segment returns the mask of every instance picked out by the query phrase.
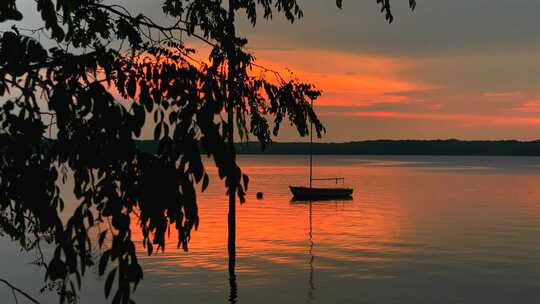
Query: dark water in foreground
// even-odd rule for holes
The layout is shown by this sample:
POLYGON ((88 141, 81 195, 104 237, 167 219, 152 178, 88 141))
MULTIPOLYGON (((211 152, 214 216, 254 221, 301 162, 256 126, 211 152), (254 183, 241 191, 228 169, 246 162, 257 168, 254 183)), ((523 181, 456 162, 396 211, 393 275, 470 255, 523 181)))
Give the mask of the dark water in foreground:
MULTIPOLYGON (((291 202, 288 184, 305 184, 307 179, 307 158, 302 156, 242 156, 240 161, 251 180, 248 202, 238 208, 237 281, 239 303, 540 303, 540 158, 514 157, 416 157, 315 156, 315 175, 319 177, 342 176, 355 190, 353 201, 329 201, 310 204, 291 202), (254 199, 256 191, 264 191, 265 199, 259 201, 254 199)), ((138 303, 226 303, 229 296, 226 251, 226 226, 227 202, 221 182, 213 179, 208 190, 199 200, 201 225, 193 235, 188 254, 176 249, 173 241, 166 252, 150 257, 140 254, 146 276, 134 296, 138 303)), ((0 241, 0 277, 7 278, 37 296, 44 276, 28 263, 33 257, 20 254, 7 240, 0 241)), ((103 282, 99 282, 94 269, 82 294, 82 303, 103 303, 103 282)), ((0 285, 0 303, 13 303, 10 291, 0 285)), ((42 301, 54 303, 55 297, 44 295, 42 301)))

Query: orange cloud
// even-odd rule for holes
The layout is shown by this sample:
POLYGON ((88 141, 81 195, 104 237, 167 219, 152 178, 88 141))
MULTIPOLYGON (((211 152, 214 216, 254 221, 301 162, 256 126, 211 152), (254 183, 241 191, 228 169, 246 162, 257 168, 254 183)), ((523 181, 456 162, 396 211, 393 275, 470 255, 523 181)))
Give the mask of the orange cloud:
POLYGON ((530 100, 523 103, 519 106, 513 109, 514 110, 519 112, 528 113, 540 113, 540 99, 538 100, 530 100))
POLYGON ((346 113, 329 112, 321 113, 322 115, 331 116, 339 116, 360 117, 386 119, 417 120, 444 121, 452 121, 470 125, 540 125, 540 117, 536 118, 532 117, 500 116, 477 115, 469 114, 451 114, 429 113, 392 112, 386 111, 377 111, 375 112, 344 112, 346 113))
MULTIPOLYGON (((295 77, 305 82, 312 83, 324 93, 315 104, 321 106, 348 107, 365 108, 376 105, 384 105, 399 104, 403 105, 422 104, 423 112, 371 111, 360 111, 346 112, 338 110, 334 112, 319 112, 321 115, 359 117, 378 119, 431 121, 435 124, 439 121, 453 122, 457 125, 464 126, 480 125, 485 126, 540 126, 540 117, 528 116, 526 114, 540 113, 540 100, 534 98, 510 109, 514 115, 506 115, 501 110, 509 110, 498 104, 487 107, 477 100, 479 96, 490 100, 499 101, 516 98, 522 99, 528 92, 516 91, 487 91, 482 93, 466 91, 460 91, 427 81, 417 80, 407 77, 411 71, 422 70, 429 66, 438 67, 432 62, 420 61, 414 58, 389 57, 364 54, 356 54, 337 51, 309 49, 256 49, 253 54, 257 57, 257 64, 279 72, 284 78, 295 77), (451 89, 443 92, 439 89, 451 89)), ((265 73, 261 68, 254 67, 252 73, 265 73)), ((267 76, 274 77, 270 72, 267 76)))
POLYGON ((512 91, 510 92, 488 92, 482 93, 482 96, 485 97, 508 97, 517 96, 523 94, 519 91, 512 91))
POLYGON ((348 106, 367 106, 376 104, 399 103, 412 103, 411 97, 404 95, 388 94, 392 92, 398 92, 409 93, 435 89, 441 87, 425 83, 419 83, 398 77, 399 72, 412 66, 417 63, 407 59, 382 57, 378 56, 315 50, 263 50, 257 52, 258 57, 264 58, 257 63, 278 71, 284 75, 290 75, 289 71, 293 71, 295 77, 314 84, 323 91, 322 97, 317 101, 317 105, 348 106))

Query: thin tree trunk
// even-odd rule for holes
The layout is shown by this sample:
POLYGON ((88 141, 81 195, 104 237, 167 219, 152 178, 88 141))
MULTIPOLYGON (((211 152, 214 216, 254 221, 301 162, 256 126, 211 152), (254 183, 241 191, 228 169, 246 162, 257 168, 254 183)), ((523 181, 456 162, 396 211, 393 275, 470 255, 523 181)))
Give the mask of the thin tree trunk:
MULTIPOLYGON (((313 141, 313 123, 310 118, 310 140, 309 151, 310 155, 309 160, 309 186, 311 191, 313 179, 313 169, 312 171, 313 163, 313 147, 312 149, 313 141)), ((313 100, 311 100, 311 106, 313 109, 313 100)))
MULTIPOLYGON (((234 0, 229 0, 229 14, 228 19, 229 25, 227 41, 228 46, 227 50, 228 54, 228 100, 227 104, 228 128, 228 139, 229 149, 233 159, 235 161, 234 136, 234 104, 236 101, 236 65, 235 42, 236 38, 235 27, 235 21, 234 0)), ((236 196, 237 178, 235 168, 230 168, 234 170, 229 187, 229 200, 228 223, 228 251, 229 257, 228 268, 229 272, 230 294, 229 302, 236 303, 237 293, 236 277, 235 273, 236 255, 236 196)))

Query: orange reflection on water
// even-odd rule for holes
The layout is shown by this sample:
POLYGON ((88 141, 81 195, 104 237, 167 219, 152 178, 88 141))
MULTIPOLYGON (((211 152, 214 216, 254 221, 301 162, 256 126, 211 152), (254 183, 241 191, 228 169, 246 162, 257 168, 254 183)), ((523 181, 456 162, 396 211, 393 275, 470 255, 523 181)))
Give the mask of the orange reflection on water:
MULTIPOLYGON (((292 185, 306 185, 308 176, 307 159, 303 156, 240 156, 241 165, 251 179, 247 203, 237 207, 237 272, 258 279, 257 284, 266 284, 270 281, 309 272, 310 268, 339 278, 358 279, 395 279, 407 271, 403 269, 412 263, 440 263, 441 259, 459 263, 464 260, 503 261, 508 257, 534 250, 524 245, 536 240, 537 225, 531 224, 530 216, 538 216, 540 195, 528 161, 499 158, 419 157, 381 160, 342 156, 316 156, 314 174, 318 177, 342 176, 355 190, 353 201, 312 202, 310 239, 310 203, 292 202, 288 187, 292 185), (264 192, 264 200, 256 200, 254 194, 259 191, 264 192), (492 247, 508 251, 491 251, 492 247), (499 257, 493 252, 502 252, 499 257)), ((208 191, 199 196, 199 205, 201 224, 198 231, 193 231, 188 253, 176 249, 176 234, 172 230, 166 251, 144 259, 145 269, 162 275, 183 273, 192 274, 207 270, 214 270, 226 275, 227 263, 227 199, 222 182, 217 179, 215 169, 210 167, 211 183, 208 191)), ((144 250, 139 244, 140 256, 145 256, 144 250)), ((140 238, 140 233, 136 232, 133 237, 140 238)))
MULTIPOLYGON (((306 169, 302 163, 278 165, 249 164, 243 168, 251 179, 247 202, 237 208, 237 272, 267 271, 279 265, 296 268, 305 268, 310 245, 309 232, 309 202, 292 202, 288 187, 291 184, 304 184, 306 169), (265 196, 263 200, 254 200, 254 194, 258 191, 263 191, 265 196)), ((328 201, 312 203, 312 239, 314 246, 312 253, 318 256, 318 268, 333 268, 331 261, 343 259, 353 261, 375 263, 383 262, 391 257, 382 252, 407 250, 406 247, 395 246, 399 243, 400 225, 405 211, 401 210, 400 195, 387 190, 383 196, 375 197, 364 189, 355 186, 355 199, 350 201, 328 201)), ((197 231, 193 231, 188 253, 176 248, 177 233, 172 228, 165 252, 147 258, 163 266, 186 268, 202 268, 223 271, 227 269, 227 210, 228 204, 224 188, 215 175, 215 169, 210 169, 214 182, 210 187, 208 192, 199 196, 199 213, 201 223, 197 231)), ((339 172, 354 184, 359 176, 374 176, 385 174, 386 170, 377 167, 344 169, 336 166, 324 166, 315 171, 321 176, 328 176, 339 172)), ((141 240, 141 233, 134 228, 133 238, 141 240)), ((138 241, 138 249, 143 257, 145 250, 138 241)))

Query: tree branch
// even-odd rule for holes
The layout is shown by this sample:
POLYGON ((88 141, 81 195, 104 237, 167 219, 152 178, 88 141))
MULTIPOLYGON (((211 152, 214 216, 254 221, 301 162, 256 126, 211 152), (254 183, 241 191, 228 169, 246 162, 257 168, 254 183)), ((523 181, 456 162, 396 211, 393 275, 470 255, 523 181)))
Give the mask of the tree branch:
POLYGON ((25 297, 33 303, 38 304, 40 304, 40 302, 22 290, 16 287, 9 282, 5 280, 0 278, 0 282, 3 283, 9 287, 12 291, 16 291, 17 292, 25 297))
POLYGON ((185 32, 194 37, 206 43, 211 46, 216 47, 217 45, 206 38, 202 36, 195 33, 190 32, 187 28, 180 27, 179 24, 183 21, 179 20, 172 26, 164 26, 157 24, 147 17, 143 15, 139 18, 134 17, 123 7, 119 5, 107 5, 100 3, 92 3, 87 5, 92 5, 103 9, 108 11, 137 24, 151 28, 157 29, 169 38, 167 32, 171 32, 176 31, 185 32), (124 12, 117 10, 116 7, 120 7, 124 12))

